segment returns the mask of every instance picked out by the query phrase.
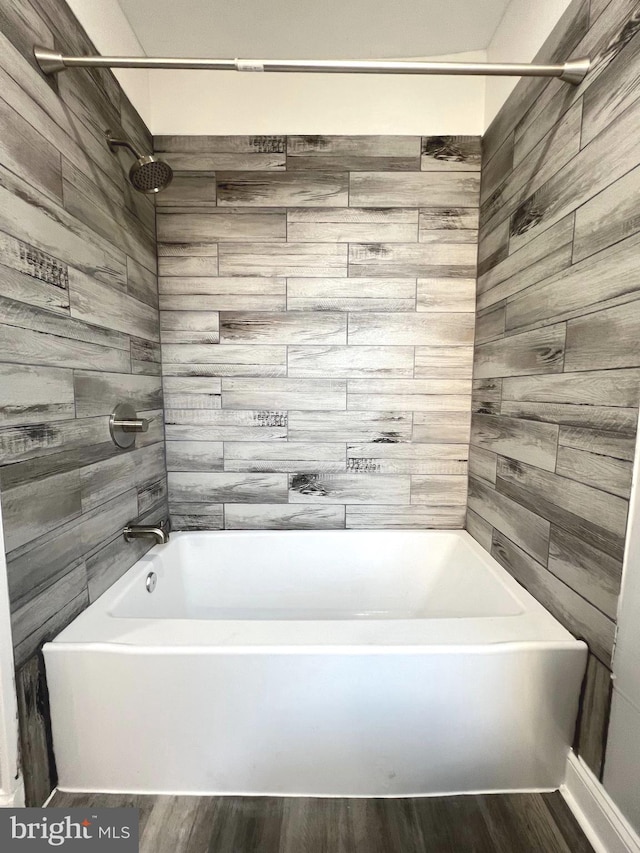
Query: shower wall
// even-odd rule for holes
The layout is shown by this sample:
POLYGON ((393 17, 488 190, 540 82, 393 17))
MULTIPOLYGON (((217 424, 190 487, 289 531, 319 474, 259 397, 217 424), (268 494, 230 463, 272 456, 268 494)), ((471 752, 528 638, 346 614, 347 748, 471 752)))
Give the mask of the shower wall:
POLYGON ((478 137, 175 137, 155 137, 155 149, 177 170, 173 184, 157 200, 161 328, 170 505, 174 526, 180 529, 252 528, 463 527, 466 501, 481 144, 478 137))
POLYGON ((640 393, 640 302, 638 193, 640 189, 640 85, 640 17, 637 2, 615 0, 605 3, 573 2, 538 58, 591 55, 595 66, 577 90, 555 81, 521 81, 484 137, 479 252, 488 261, 478 280, 468 530, 575 635, 588 641, 590 654, 577 742, 580 754, 597 775, 601 774, 609 709, 610 677, 640 393))
POLYGON ((154 520, 167 514, 158 324, 154 203, 131 190, 126 178, 129 160, 112 156, 104 142, 104 129, 122 130, 141 148, 151 150, 151 138, 110 72, 77 70, 50 81, 35 68, 31 52, 34 42, 80 54, 94 50, 65 4, 56 0, 9 0, 0 6, 0 483, 22 735, 22 764, 29 805, 41 805, 56 781, 49 741, 46 696, 39 650, 151 546, 147 543, 124 543, 121 533, 125 524, 137 518, 154 520), (130 399, 141 413, 157 418, 132 452, 118 451, 109 439, 108 416, 116 402, 130 399))

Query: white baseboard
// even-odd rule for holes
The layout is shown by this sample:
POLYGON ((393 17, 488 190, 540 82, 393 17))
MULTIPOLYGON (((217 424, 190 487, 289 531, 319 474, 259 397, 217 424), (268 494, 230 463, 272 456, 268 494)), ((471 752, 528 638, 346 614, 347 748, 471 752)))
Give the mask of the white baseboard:
POLYGON ((621 813, 603 786, 583 761, 572 750, 568 758, 565 782, 560 789, 561 793, 593 847, 596 853, 640 853, 640 838, 621 813))
POLYGON ((24 797, 24 790, 21 779, 18 787, 13 792, 9 793, 5 791, 0 791, 0 808, 20 808, 25 806, 24 797))

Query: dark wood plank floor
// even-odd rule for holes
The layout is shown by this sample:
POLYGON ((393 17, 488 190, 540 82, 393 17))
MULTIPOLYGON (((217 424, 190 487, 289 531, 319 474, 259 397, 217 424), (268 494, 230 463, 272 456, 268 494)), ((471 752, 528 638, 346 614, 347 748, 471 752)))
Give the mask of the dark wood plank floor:
POLYGON ((559 793, 467 796, 394 799, 332 799, 253 797, 191 797, 70 794, 58 792, 50 803, 51 807, 137 807, 140 811, 141 853, 594 853, 559 793))

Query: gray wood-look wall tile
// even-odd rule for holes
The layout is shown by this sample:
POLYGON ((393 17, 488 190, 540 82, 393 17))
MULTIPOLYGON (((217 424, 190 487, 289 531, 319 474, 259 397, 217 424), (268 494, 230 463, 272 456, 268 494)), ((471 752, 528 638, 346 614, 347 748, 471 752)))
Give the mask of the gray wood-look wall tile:
POLYGON ((566 627, 576 636, 586 641, 593 652, 605 665, 610 665, 614 639, 615 623, 599 611, 592 605, 559 580, 543 566, 498 531, 494 531, 492 550, 492 555, 566 627))
POLYGON ((553 176, 518 208, 513 215, 511 226, 511 244, 516 247, 524 244, 598 193, 637 165, 637 150, 634 139, 629 135, 639 119, 637 104, 628 109, 584 148, 564 167, 553 176), (616 157, 607 156, 615 147, 616 157))
POLYGON ((439 508, 457 506, 464 510, 466 506, 468 481, 466 476, 448 475, 444 476, 436 475, 424 475, 411 475, 411 503, 439 508))
POLYGON ((497 453, 491 450, 484 449, 475 445, 471 445, 469 449, 469 475, 488 482, 495 485, 497 473, 497 453))
POLYGON ((473 408, 477 412, 472 441, 480 443, 485 456, 476 456, 477 446, 472 444, 468 530, 575 634, 589 642, 590 654, 575 747, 597 776, 601 775, 610 699, 610 665, 625 538, 631 470, 638 417, 638 300, 637 264, 639 223, 632 199, 637 195, 640 149, 630 130, 637 123, 638 91, 634 81, 640 66, 640 25, 633 0, 579 2, 572 3, 538 56, 541 62, 565 52, 597 58, 583 85, 570 93, 557 82, 521 81, 485 135, 479 241, 478 317, 473 408), (483 265, 504 244, 505 223, 509 223, 507 255, 488 270, 483 265), (544 452, 536 459, 531 428, 544 430, 544 452), (513 519, 521 512, 529 513, 528 524, 513 528, 513 519), (522 427, 513 444, 507 438, 514 422, 522 427), (530 536, 535 528, 540 534, 533 546, 530 536), (481 426, 492 431, 483 439, 481 426))
POLYGON ((634 277, 634 262, 637 257, 640 240, 637 236, 583 260, 564 271, 529 288, 524 292, 508 300, 506 328, 510 330, 544 321, 551 322, 584 313, 586 308, 596 310, 599 304, 617 298, 625 302, 632 300, 638 292, 637 283, 634 277))
POLYGON ((224 505, 220 504, 204 502, 182 502, 173 500, 171 504, 171 514, 172 524, 176 530, 188 530, 192 531, 203 530, 213 530, 224 529, 224 505))
POLYGON ((62 176, 60 152, 50 142, 2 99, 0 99, 0 123, 4 129, 0 146, 0 161, 9 169, 25 178, 31 183, 39 187, 41 191, 58 203, 62 203, 62 176))
MULTIPOLYGON (((622 49, 633 34, 633 15, 636 10, 632 0, 622 0, 615 4, 609 3, 605 15, 599 15, 603 5, 601 0, 592 0, 589 28, 582 24, 586 29, 575 46, 575 50, 583 55, 587 54, 596 58, 591 71, 580 90, 572 93, 570 98, 560 87, 552 86, 546 88, 536 102, 526 113, 516 126, 516 136, 517 160, 526 156, 536 142, 552 128, 575 100, 588 93, 589 88, 604 75, 617 58, 622 49)), ((617 88, 615 81, 609 87, 610 93, 617 88)))
MULTIPOLYGON (((109 354, 109 350, 129 350, 129 338, 124 334, 110 329, 88 324, 81 320, 73 319, 68 315, 53 314, 38 307, 27 305, 16 300, 0 297, 0 305, 2 309, 2 318, 6 326, 13 326, 33 332, 39 332, 46 336, 60 339, 60 347, 64 346, 66 341, 89 343, 101 348, 109 354)), ((89 350, 92 354, 98 350, 89 350)))
POLYGON ((190 276, 179 275, 173 269, 169 275, 161 275, 159 279, 160 310, 196 310, 203 311, 246 310, 251 311, 284 310, 286 306, 287 285, 285 278, 239 277, 213 277, 216 273, 190 276))
POLYGON ((347 170, 352 172, 376 169, 383 171, 412 171, 420 169, 421 138, 408 136, 365 135, 361 136, 289 136, 287 140, 287 168, 292 171, 303 170, 321 171, 326 170, 347 170))
POLYGON ((206 155, 231 154, 251 155, 258 158, 267 154, 285 154, 287 137, 278 135, 197 135, 193 136, 185 135, 160 135, 153 138, 155 151, 166 152, 180 152, 206 155))
POLYGON ((640 190, 640 166, 635 168, 594 197, 576 211, 576 231, 573 260, 579 261, 614 244, 627 237, 630 232, 640 230, 640 221, 633 202, 640 190))
POLYGON ((330 473, 316 472, 289 475, 289 503, 352 504, 410 504, 411 484, 409 476, 393 475, 384 475, 368 476, 350 473, 330 473))
MULTIPOLYGON (((604 429, 593 429, 571 426, 561 426, 559 437, 559 446, 579 449, 632 462, 634 458, 634 439, 630 434, 634 427, 630 422, 629 434, 622 434, 604 429)), ((626 410, 632 413, 636 410, 626 410)))
POLYGON ((301 206, 324 207, 331 205, 337 207, 346 207, 349 202, 349 177, 347 172, 302 171, 290 172, 216 172, 218 205, 223 207, 230 206, 250 206, 254 207, 269 206, 281 207, 286 206, 301 206))
POLYGON ((388 377, 412 377, 414 372, 414 348, 409 346, 289 346, 288 351, 288 376, 293 377, 319 377, 331 376, 337 378, 354 378, 376 376, 383 378, 388 377))
POLYGON ((622 556, 628 505, 627 500, 550 472, 546 472, 533 466, 503 458, 498 462, 498 490, 531 509, 535 513, 554 522, 568 531, 580 536, 587 542, 615 557, 622 556))
POLYGON ((412 414, 408 412, 395 412, 351 411, 347 412, 297 411, 289 411, 288 424, 288 437, 290 441, 320 442, 351 441, 383 443, 410 442, 412 435, 412 414))
POLYGON ((491 550, 493 531, 492 525, 468 507, 467 510, 465 524, 465 528, 472 537, 488 551, 491 550))
POLYGON ((503 380, 500 378, 487 378, 483 379, 474 379, 472 385, 472 411, 481 414, 494 414, 504 412, 504 405, 502 402, 502 386, 503 380))
POLYGON ((371 442, 347 445, 347 470, 357 473, 379 473, 441 475, 466 475, 468 458, 468 448, 466 444, 425 444, 413 443, 383 444, 371 442))
POLYGON ((510 169, 504 182, 482 200, 483 221, 486 229, 510 216, 520 204, 572 159, 580 151, 580 144, 582 120, 582 101, 577 101, 565 114, 559 122, 537 145, 527 156, 510 169))
POLYGON ((427 412, 414 412, 413 417, 413 441, 422 442, 444 442, 469 443, 470 433, 471 412, 467 410, 461 411, 427 412))
POLYGON ((68 269, 67 264, 58 264, 55 260, 44 253, 39 252, 18 241, 12 241, 25 257, 43 258, 42 273, 39 265, 25 270, 16 269, 17 265, 24 266, 19 260, 12 257, 2 257, 8 265, 0 264, 0 274, 3 284, 3 292, 12 299, 46 309, 53 312, 69 316, 68 269), (50 273, 46 268, 51 262, 50 273), (41 276, 48 276, 44 280, 41 276))
POLYGON ((166 409, 221 409, 221 379, 213 377, 179 377, 166 376, 163 378, 164 404, 166 409))
POLYGON ((563 368, 566 328, 564 324, 557 325, 513 335, 497 341, 481 344, 476 349, 474 376, 479 379, 485 378, 561 372, 563 368))
POLYGON ((163 309, 160 313, 160 324, 162 343, 219 343, 219 316, 217 311, 209 312, 198 310, 193 311, 187 310, 167 310, 163 309), (181 338, 178 340, 171 340, 177 337, 181 338))
POLYGON ((190 207, 197 207, 201 209, 216 208, 216 183, 214 174, 205 176, 201 174, 196 176, 190 175, 174 174, 172 181, 156 199, 156 207, 162 209, 190 207))
POLYGON ((494 415, 474 414, 472 419, 471 444, 520 461, 526 462, 548 471, 556 471, 559 426, 555 425, 494 415))
POLYGON ((223 443, 214 441, 168 441, 166 448, 166 463, 168 471, 199 471, 204 467, 208 471, 223 471, 223 443))
POLYGON ((182 243, 164 243, 158 245, 158 276, 216 276, 218 268, 218 244, 208 244, 202 243, 192 246, 182 243), (203 254, 197 254, 198 248, 203 254), (188 253, 193 248, 193 255, 188 253), (204 254, 206 250, 210 254, 204 254))
MULTIPOLYGON (((434 242, 428 235, 432 233, 438 234, 438 239, 451 242, 469 242, 471 232, 477 232, 479 223, 479 211, 477 207, 438 207, 431 206, 420 208, 419 215, 419 241, 434 242), (445 230, 451 232, 449 235, 444 235, 445 230)), ((477 241, 477 233, 473 241, 477 241)))
POLYGON ((580 538, 553 524, 551 530, 548 567, 550 571, 609 617, 615 620, 622 573, 622 562, 586 543, 580 538))
POLYGON ((286 440, 288 419, 287 412, 267 410, 231 410, 167 409, 165 413, 165 428, 167 441, 175 440, 214 441, 263 441, 286 440))
POLYGON ((80 480, 78 471, 71 471, 41 480, 36 491, 31 483, 26 484, 3 491, 3 521, 6 551, 10 552, 45 533, 58 527, 81 514, 81 501, 80 480))
MULTIPOLYGON (((227 377, 231 376, 252 377, 260 376, 271 377, 284 377, 286 373, 286 347, 272 346, 233 344, 211 345, 211 343, 189 344, 181 340, 167 341, 163 348, 165 356, 163 371, 165 376, 188 377, 227 377)), ((166 336, 170 333, 163 333, 163 341, 166 336)))
POLYGON ((170 499, 189 503, 206 501, 217 503, 274 503, 287 501, 287 474, 208 472, 170 472, 168 476, 170 499))
POLYGON ((126 371, 130 370, 130 354, 124 349, 111 348, 81 340, 75 340, 37 331, 17 325, 0 325, 0 359, 4 362, 20 364, 28 363, 56 367, 81 368, 92 368, 96 370, 126 371))
POLYGON ((225 509, 225 525, 227 529, 261 529, 284 530, 292 529, 301 530, 341 529, 345 527, 345 507, 328 505, 316 506, 297 504, 226 504, 225 509))
POLYGON ((601 779, 605 756, 605 751, 611 704, 612 684, 611 673, 605 662, 601 661, 595 654, 589 654, 582 699, 582 705, 578 723, 576 746, 581 756, 596 776, 601 779))
POLYGON ((118 401, 130 401, 138 412, 162 408, 162 389, 160 377, 93 371, 74 371, 74 387, 76 402, 76 417, 90 417, 103 414, 110 414, 118 401))
POLYGON ((470 345, 473 341, 474 323, 474 315, 470 313, 433 312, 423 312, 405 316, 392 314, 359 314, 350 318, 348 336, 348 343, 355 345, 365 344, 390 345, 440 346, 446 347, 470 345))
POLYGON ((4 427, 14 425, 46 421, 55 421, 73 418, 75 413, 72 370, 12 364, 0 364, 0 381, 3 390, 0 411, 0 426, 4 427))
POLYGON ((475 312, 476 283, 474 278, 438 277, 417 279, 417 311, 422 312, 475 312))
POLYGON ((441 207, 478 207, 480 182, 477 172, 461 171, 449 168, 448 170, 425 171, 418 173, 359 172, 351 174, 349 199, 351 204, 357 207, 424 207, 428 206, 441 207))
POLYGON ((280 343, 285 345, 292 344, 347 344, 347 319, 344 314, 324 312, 320 313, 297 312, 272 313, 223 312, 220 319, 220 343, 280 343))
POLYGON ((40 644, 62 627, 68 621, 68 615, 63 612, 70 606, 74 616, 88 604, 86 566, 82 563, 72 569, 43 592, 37 594, 27 603, 17 608, 12 614, 11 624, 17 658, 16 662, 18 667, 27 660, 40 644), (53 620, 59 620, 58 625, 54 627, 53 620))
POLYGON ((287 239, 292 242, 365 243, 371 242, 406 243, 416 239, 418 224, 418 209, 387 208, 365 209, 343 208, 290 208, 287 212, 287 239))
POLYGON ((103 591, 149 547, 149 543, 124 544, 120 531, 149 501, 160 519, 168 514, 162 496, 164 469, 154 202, 133 192, 122 169, 127 165, 104 145, 104 127, 121 130, 139 147, 150 151, 151 138, 109 71, 83 72, 53 86, 35 68, 31 45, 34 40, 74 53, 94 53, 94 48, 64 3, 38 3, 7 6, 0 17, 0 122, 5 126, 0 145, 0 267, 3 327, 1 337, 0 476, 13 616, 15 656, 21 690, 22 765, 29 805, 40 805, 55 781, 47 750, 33 725, 37 713, 41 730, 48 726, 44 678, 30 679, 25 674, 39 672, 39 649, 87 606, 92 591, 103 591), (108 413, 124 397, 157 419, 134 453, 118 453, 108 438, 108 413))
POLYGON ((476 335, 475 339, 478 344, 501 338, 505 331, 506 302, 502 301, 483 309, 479 310, 476 315, 476 335))
MULTIPOLYGON (((546 89, 546 81, 523 79, 518 84, 510 96, 504 107, 492 122, 483 139, 483 148, 486 161, 490 161, 501 144, 524 114, 535 108, 537 100, 546 89)), ((585 0, 574 0, 564 13, 536 56, 537 61, 546 62, 572 51, 589 30, 589 2, 585 0)))
MULTIPOLYGON (((102 548, 90 555, 86 560, 87 583, 90 603, 94 601, 101 595, 114 583, 146 552, 148 545, 142 539, 135 542, 125 542, 123 537, 118 536, 102 548)), ((154 521, 162 518, 162 514, 158 513, 154 521)))
POLYGON ((632 474, 632 464, 622 460, 563 446, 558 448, 558 453, 556 470, 558 474, 611 493, 627 499, 630 497, 632 474))
POLYGON ((112 329, 149 340, 159 340, 157 309, 128 295, 114 290, 108 286, 72 270, 70 277, 70 315, 87 323, 112 329))
POLYGON ((439 242, 441 243, 387 243, 353 244, 349 245, 349 274, 353 276, 416 277, 458 277, 469 278, 476 274, 477 246, 472 243, 439 242))
POLYGON ((346 276, 348 246, 344 244, 300 243, 277 244, 263 243, 222 243, 219 247, 219 271, 221 275, 234 276, 284 276, 301 277, 346 276))
POLYGON ((284 171, 286 164, 286 156, 284 152, 261 153, 249 152, 217 152, 203 153, 172 151, 162 153, 162 159, 166 162, 177 172, 183 171, 190 172, 241 171, 249 170, 254 171, 284 171))
POLYGON ((475 171, 480 172, 481 160, 481 148, 480 139, 476 136, 428 136, 422 138, 421 155, 421 171, 475 171))
POLYGON ((234 472, 270 472, 279 473, 314 472, 344 472, 346 468, 346 447, 344 443, 330 443, 324 444, 297 442, 276 443, 224 442, 224 470, 234 472))
MULTIPOLYGON (((176 473, 220 473, 219 443, 224 441, 223 472, 286 473, 292 477, 328 474, 344 476, 345 497, 332 501, 339 515, 318 515, 318 526, 344 526, 350 483, 358 471, 352 501, 373 500, 371 477, 388 476, 444 476, 465 478, 468 453, 479 188, 479 139, 475 137, 306 137, 159 137, 155 143, 179 172, 179 184, 161 200, 158 216, 161 326, 169 468, 176 473), (376 463, 375 446, 388 447, 398 442, 416 450, 376 463), (374 453, 347 459, 346 446, 374 444, 374 453), (167 384, 173 381, 200 382, 222 378, 221 386, 167 384), (421 447, 422 440, 436 446, 432 452, 421 447)), ((261 516, 251 495, 245 517, 234 499, 230 515, 218 509, 225 497, 190 502, 206 508, 197 514, 172 494, 181 522, 189 529, 226 526, 313 526, 313 513, 294 519, 278 506, 261 516)), ((396 519, 398 526, 434 526, 438 513, 436 489, 431 504, 396 519)), ((458 492, 441 519, 446 526, 462 526, 458 492)), ((385 496, 375 498, 380 511, 369 523, 380 527, 385 496)), ((292 485, 288 502, 299 500, 292 485)), ((367 526, 363 515, 355 526, 367 526)))
POLYGON ((281 379, 224 378, 222 382, 222 409, 243 410, 265 409, 271 407, 286 410, 290 409, 319 411, 328 410, 344 410, 346 406, 346 382, 342 380, 285 378, 281 379))
POLYGON ((638 409, 577 404, 568 404, 516 402, 505 400, 500 406, 502 414, 511 417, 518 417, 560 424, 571 427, 581 427, 617 433, 626 436, 633 435, 637 425, 638 415, 638 409))
POLYGON ((619 18, 619 24, 616 34, 599 56, 600 72, 595 80, 585 93, 585 110, 582 146, 586 146, 605 128, 615 123, 623 112, 637 99, 637 87, 627 82, 637 80, 637 71, 640 58, 637 41, 633 38, 638 32, 637 10, 630 8, 630 4, 622 2, 611 9, 606 17, 617 14, 619 18))
POLYGON ((157 216, 158 238, 165 248, 177 244, 215 244, 219 242, 244 242, 248 241, 265 242, 283 242, 286 238, 286 213, 282 210, 212 209, 205 212, 197 211, 164 212, 160 207, 157 216))
POLYGON ((565 360, 565 370, 570 371, 588 370, 596 364, 603 369, 626 367, 635 367, 640 365, 640 340, 637 335, 638 323, 640 319, 640 298, 619 307, 604 310, 572 320, 567 325, 567 340, 565 360))
POLYGON ((57 776, 53 758, 48 709, 48 696, 43 656, 35 655, 16 671, 16 693, 20 726, 20 747, 26 802, 40 806, 46 801, 57 782, 57 776))
POLYGON ((411 278, 288 278, 287 283, 287 310, 292 311, 338 311, 403 312, 414 311, 416 307, 416 280, 411 278))
POLYGON ((468 506, 482 518, 537 560, 543 562, 547 559, 550 530, 550 523, 512 498, 494 489, 490 485, 472 477, 469 482, 468 506))
POLYGON ((509 297, 531 285, 536 283, 568 267, 571 263, 573 244, 574 216, 571 214, 536 238, 508 256, 478 278, 478 310, 509 297))
POLYGON ((468 379, 472 378, 473 362, 473 346, 415 346, 415 367, 414 374, 416 378, 437 378, 468 379))
POLYGON ((640 370, 636 369, 614 370, 595 370, 573 373, 505 378, 502 384, 502 397, 506 400, 538 402, 571 403, 598 406, 629 407, 637 406, 640 401, 640 370))
POLYGON ((383 529, 387 530, 398 529, 459 529, 464 522, 465 513, 464 506, 430 506, 414 505, 410 506, 368 505, 356 505, 346 506, 346 528, 351 529, 383 529))

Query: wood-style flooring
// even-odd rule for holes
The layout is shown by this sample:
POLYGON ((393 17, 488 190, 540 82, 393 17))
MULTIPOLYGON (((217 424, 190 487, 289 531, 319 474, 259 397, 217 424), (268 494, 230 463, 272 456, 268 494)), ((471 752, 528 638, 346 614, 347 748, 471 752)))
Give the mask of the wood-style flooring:
POLYGON ((594 853, 591 847, 559 793, 466 796, 394 799, 319 799, 315 798, 144 796, 89 794, 70 794, 58 792, 49 804, 53 807, 137 807, 140 811, 140 853, 594 853))

